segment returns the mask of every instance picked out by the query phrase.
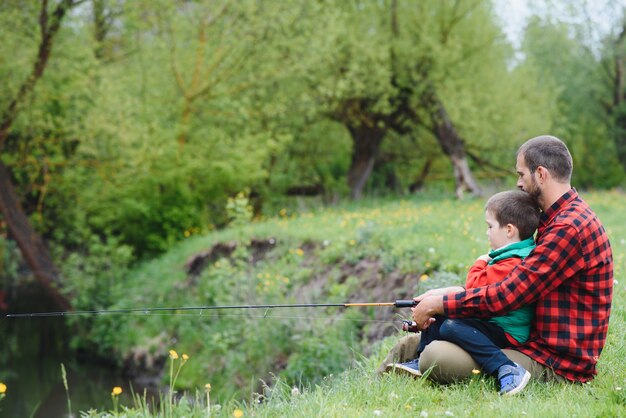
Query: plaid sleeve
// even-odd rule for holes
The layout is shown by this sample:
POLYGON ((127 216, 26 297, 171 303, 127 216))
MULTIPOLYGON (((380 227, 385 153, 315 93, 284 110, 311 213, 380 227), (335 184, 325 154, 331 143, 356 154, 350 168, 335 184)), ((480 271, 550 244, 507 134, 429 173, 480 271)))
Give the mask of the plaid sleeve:
POLYGON ((474 289, 468 289, 464 292, 444 296, 444 311, 446 316, 453 317, 490 317, 498 315, 502 315, 534 302, 558 287, 565 281, 575 276, 585 266, 584 257, 577 231, 573 226, 565 224, 557 224, 550 227, 541 237, 534 251, 505 278, 498 283, 474 289))

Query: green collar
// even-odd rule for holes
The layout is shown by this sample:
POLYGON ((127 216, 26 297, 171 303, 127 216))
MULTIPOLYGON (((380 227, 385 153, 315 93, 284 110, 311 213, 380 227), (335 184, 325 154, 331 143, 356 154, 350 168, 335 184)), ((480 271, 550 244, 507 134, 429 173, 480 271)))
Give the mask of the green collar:
POLYGON ((535 243, 532 237, 525 240, 513 243, 506 246, 490 251, 488 255, 492 258, 488 264, 491 265, 500 260, 515 257, 522 258, 522 259, 529 255, 535 247, 535 243))

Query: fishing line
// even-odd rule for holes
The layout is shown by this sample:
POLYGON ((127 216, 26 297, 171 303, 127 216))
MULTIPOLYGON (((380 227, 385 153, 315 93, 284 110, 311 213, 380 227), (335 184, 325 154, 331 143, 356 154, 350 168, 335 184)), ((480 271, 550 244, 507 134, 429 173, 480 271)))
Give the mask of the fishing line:
MULTIPOLYGON (((350 318, 343 318, 328 316, 299 316, 295 315, 291 316, 283 315, 256 315, 234 314, 212 314, 208 315, 192 313, 151 313, 147 314, 137 313, 124 314, 130 316, 147 318, 145 317, 171 317, 175 316, 191 318, 204 318, 208 319, 228 317, 264 319, 296 319, 305 320, 309 319, 314 320, 326 319, 336 321, 370 322, 389 322, 389 320, 366 319, 350 318)), ((394 319, 391 321, 402 321, 399 319, 394 319)))

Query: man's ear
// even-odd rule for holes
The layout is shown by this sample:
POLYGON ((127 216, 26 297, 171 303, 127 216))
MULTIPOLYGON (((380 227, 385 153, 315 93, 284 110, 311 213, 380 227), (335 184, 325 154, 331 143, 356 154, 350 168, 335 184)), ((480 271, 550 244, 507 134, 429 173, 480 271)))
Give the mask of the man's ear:
POLYGON ((535 171, 537 180, 542 181, 542 182, 546 181, 550 174, 550 173, 547 168, 546 168, 542 166, 538 166, 535 171))

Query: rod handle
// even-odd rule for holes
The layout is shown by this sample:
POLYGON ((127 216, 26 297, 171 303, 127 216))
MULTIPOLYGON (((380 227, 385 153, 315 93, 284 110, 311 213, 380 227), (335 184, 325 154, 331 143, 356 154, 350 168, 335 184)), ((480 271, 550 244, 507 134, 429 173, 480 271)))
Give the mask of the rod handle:
POLYGON ((417 305, 417 302, 414 300, 397 300, 394 302, 394 306, 397 308, 408 308, 413 307, 417 305))

